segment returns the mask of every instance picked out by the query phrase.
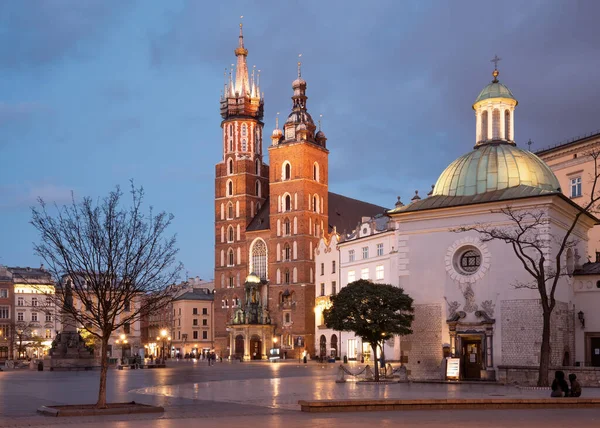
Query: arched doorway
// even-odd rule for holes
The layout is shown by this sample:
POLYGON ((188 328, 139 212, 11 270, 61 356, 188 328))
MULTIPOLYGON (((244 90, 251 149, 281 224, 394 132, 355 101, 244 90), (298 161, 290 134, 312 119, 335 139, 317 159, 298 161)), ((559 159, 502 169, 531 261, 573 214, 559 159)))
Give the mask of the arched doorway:
POLYGON ((236 357, 243 357, 244 353, 244 337, 241 335, 237 335, 235 338, 235 342, 234 353, 236 357))
POLYGON ((320 338, 319 355, 321 357, 325 357, 326 355, 327 346, 326 343, 326 337, 323 335, 322 334, 320 338))
POLYGON ((334 358, 336 358, 338 355, 338 340, 337 335, 333 334, 331 337, 331 349, 330 356, 334 358))
POLYGON ((262 343, 260 337, 256 335, 253 335, 250 341, 250 355, 251 359, 255 360, 259 360, 262 359, 261 348, 262 343))

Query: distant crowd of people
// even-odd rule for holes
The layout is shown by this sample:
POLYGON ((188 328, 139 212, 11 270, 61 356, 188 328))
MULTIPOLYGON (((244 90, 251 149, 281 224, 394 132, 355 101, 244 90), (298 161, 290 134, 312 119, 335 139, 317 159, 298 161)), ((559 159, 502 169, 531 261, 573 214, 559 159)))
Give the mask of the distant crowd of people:
POLYGON ((568 378, 570 383, 570 387, 565 378, 565 373, 562 371, 555 371, 555 377, 552 383, 551 388, 552 390, 551 397, 581 397, 582 389, 580 384, 577 380, 577 376, 574 374, 569 374, 568 378))

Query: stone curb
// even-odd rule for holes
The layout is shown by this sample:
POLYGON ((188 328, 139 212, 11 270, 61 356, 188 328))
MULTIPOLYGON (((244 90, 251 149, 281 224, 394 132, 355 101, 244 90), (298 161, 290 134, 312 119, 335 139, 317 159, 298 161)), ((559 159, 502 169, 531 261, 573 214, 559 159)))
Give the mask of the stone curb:
POLYGON ((512 398, 503 398, 501 399, 438 399, 404 400, 385 399, 381 400, 320 400, 308 401, 302 400, 298 402, 303 412, 352 412, 398 410, 452 410, 475 409, 536 409, 559 408, 600 408, 600 398, 538 398, 534 399, 512 398))
POLYGON ((153 413, 163 413, 165 408, 158 406, 154 406, 137 403, 134 401, 125 403, 110 403, 107 405, 112 406, 105 409, 98 409, 91 405, 69 405, 47 406, 42 406, 37 409, 37 413, 47 416, 58 417, 81 416, 92 416, 115 415, 153 413))

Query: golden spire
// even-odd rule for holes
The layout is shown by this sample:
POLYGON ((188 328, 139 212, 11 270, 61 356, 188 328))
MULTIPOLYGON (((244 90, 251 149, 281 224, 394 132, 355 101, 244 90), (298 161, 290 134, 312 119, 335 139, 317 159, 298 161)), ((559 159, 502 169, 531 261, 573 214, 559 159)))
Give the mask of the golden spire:
MULTIPOLYGON (((248 52, 248 50, 244 48, 243 37, 243 24, 241 21, 239 25, 240 30, 239 37, 238 48, 235 49, 235 55, 237 56, 242 55, 247 56, 248 52)), ((240 18, 241 19, 243 18, 243 14, 240 18)))
POLYGON ((302 78, 301 77, 301 63, 300 59, 302 56, 301 52, 298 56, 299 58, 299 60, 297 64, 298 68, 298 79, 302 78))
POLYGON ((279 114, 281 113, 277 112, 276 117, 276 129, 279 129, 279 114))

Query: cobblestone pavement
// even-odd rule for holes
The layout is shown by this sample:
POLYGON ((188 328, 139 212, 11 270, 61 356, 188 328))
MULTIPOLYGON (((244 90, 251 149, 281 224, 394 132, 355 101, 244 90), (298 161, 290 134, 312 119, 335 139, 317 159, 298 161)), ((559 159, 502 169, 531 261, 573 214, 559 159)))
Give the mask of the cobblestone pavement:
MULTIPOLYGON (((164 415, 130 415, 99 418, 52 418, 35 415, 35 409, 41 405, 94 403, 96 399, 99 372, 65 372, 9 371, 0 373, 0 426, 35 426, 64 425, 92 427, 173 427, 186 424, 208 426, 226 426, 243 421, 268 426, 307 426, 316 427, 342 423, 348 426, 357 426, 376 421, 382 427, 403 425, 408 426, 474 426, 470 421, 481 423, 483 411, 390 412, 319 414, 299 413, 298 399, 382 398, 473 398, 496 397, 544 397, 550 395, 548 390, 523 389, 495 385, 401 384, 377 385, 335 384, 336 365, 285 363, 223 363, 212 366, 180 362, 171 364, 167 369, 124 371, 110 370, 107 385, 109 402, 132 401, 165 406, 164 415)), ((576 420, 578 426, 600 426, 600 411, 592 409, 574 410, 499 411, 485 411, 486 426, 490 427, 523 424, 530 426, 572 426, 576 420)), ((600 397, 600 389, 584 389, 584 396, 600 397)))

